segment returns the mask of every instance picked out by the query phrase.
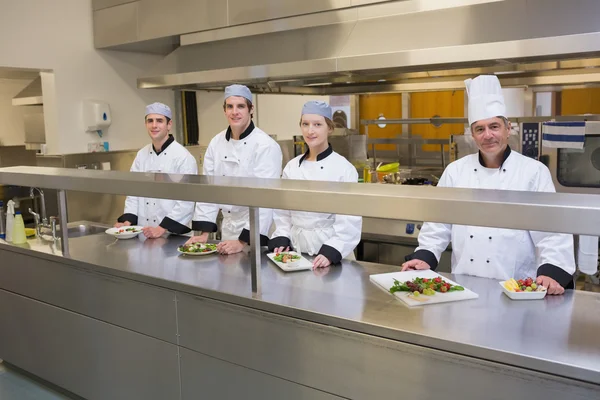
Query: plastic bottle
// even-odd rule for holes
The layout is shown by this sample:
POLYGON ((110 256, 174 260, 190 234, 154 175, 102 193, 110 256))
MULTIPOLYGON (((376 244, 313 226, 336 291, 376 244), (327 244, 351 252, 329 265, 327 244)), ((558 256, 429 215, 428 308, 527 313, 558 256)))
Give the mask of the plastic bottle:
POLYGON ((6 239, 5 231, 4 216, 4 210, 3 205, 4 207, 3 201, 0 200, 0 239, 6 239))
POLYGON ((14 218, 14 224, 12 238, 12 244, 23 244, 27 243, 27 240, 25 230, 24 222, 20 211, 16 211, 14 218))
POLYGON ((14 205, 15 205, 14 201, 10 200, 7 203, 7 208, 6 229, 6 241, 8 242, 12 242, 13 231, 14 225, 14 205))

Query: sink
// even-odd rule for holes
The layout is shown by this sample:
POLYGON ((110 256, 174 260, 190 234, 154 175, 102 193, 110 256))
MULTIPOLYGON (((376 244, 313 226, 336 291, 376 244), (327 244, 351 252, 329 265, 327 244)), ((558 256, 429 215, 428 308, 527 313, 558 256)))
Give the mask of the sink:
MULTIPOLYGON (((97 234, 104 233, 110 226, 98 223, 91 222, 87 221, 78 221, 72 222, 67 224, 68 232, 68 237, 71 238, 87 236, 97 234)), ((51 230, 46 228, 42 230, 43 239, 51 240, 52 236, 51 230)), ((56 229, 56 233, 59 238, 61 233, 60 225, 57 225, 56 229)))
POLYGON ((74 225, 68 223, 68 235, 71 239, 71 237, 79 237, 97 234, 104 233, 108 226, 92 224, 79 223, 74 225))

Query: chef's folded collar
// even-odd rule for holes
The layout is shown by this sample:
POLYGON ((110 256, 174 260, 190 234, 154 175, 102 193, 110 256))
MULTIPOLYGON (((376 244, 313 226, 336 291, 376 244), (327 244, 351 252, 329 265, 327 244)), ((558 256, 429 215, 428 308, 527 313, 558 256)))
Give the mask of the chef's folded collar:
POLYGON ((192 221, 192 228, 194 231, 209 232, 217 232, 217 224, 212 222, 206 221, 192 221))
MULTIPOLYGON (((248 245, 252 244, 250 242, 250 235, 249 230, 245 229, 243 229, 238 239, 243 242, 247 243, 248 245)), ((260 246, 268 246, 268 244, 269 240, 267 236, 261 234, 260 237, 260 246)))
POLYGON ((271 253, 272 252, 277 248, 282 247, 286 248, 289 247, 291 251, 292 250, 293 250, 290 239, 287 237, 283 236, 279 236, 269 240, 268 245, 268 249, 271 253))
POLYGON ((126 213, 122 215, 117 219, 117 222, 122 223, 128 222, 132 225, 137 225, 138 223, 138 216, 134 214, 128 213, 126 213))
POLYGON ((180 223, 168 217, 164 217, 159 226, 174 234, 185 234, 191 231, 191 229, 187 226, 180 223))
POLYGON ((336 264, 340 263, 342 259, 342 255, 341 254, 338 250, 331 246, 324 244, 323 244, 320 249, 318 253, 318 255, 322 255, 326 257, 330 262, 332 264, 336 264))
MULTIPOLYGON (((250 135, 255 128, 253 121, 252 122, 251 120, 249 125, 246 129, 240 136, 239 140, 240 140, 244 139, 250 135)), ((231 138, 232 132, 231 127, 228 127, 226 133, 226 139, 228 142, 231 138)))
MULTIPOLYGON (((316 160, 320 161, 332 154, 333 150, 331 144, 329 144, 327 149, 322 152, 318 154, 316 160)), ((310 149, 305 152, 305 154, 300 158, 299 163, 300 166, 304 160, 308 157, 310 150, 310 149)))
MULTIPOLYGON (((153 145, 152 147, 153 151, 157 154, 155 155, 159 155, 164 151, 165 151, 170 144, 174 142, 174 138, 173 136, 169 134, 169 136, 165 143, 162 146, 160 150, 156 150, 153 145)), ((152 151, 149 153, 152 154, 152 151)))
MULTIPOLYGON (((507 145, 503 155, 503 159, 501 164, 499 168, 502 168, 505 162, 508 158, 509 157, 512 150, 511 150, 510 146, 507 145)), ((487 167, 485 164, 485 162, 481 154, 481 152, 478 153, 479 161, 480 165, 487 168, 487 167)))
MULTIPOLYGON (((559 267, 552 264, 547 263, 540 266, 537 271, 537 276, 544 275, 553 279, 566 289, 574 289, 573 276, 568 273, 559 267)), ((428 250, 421 249, 404 257, 406 262, 415 259, 423 261, 430 265, 431 269, 435 271, 438 266, 438 262, 434 254, 428 250)))

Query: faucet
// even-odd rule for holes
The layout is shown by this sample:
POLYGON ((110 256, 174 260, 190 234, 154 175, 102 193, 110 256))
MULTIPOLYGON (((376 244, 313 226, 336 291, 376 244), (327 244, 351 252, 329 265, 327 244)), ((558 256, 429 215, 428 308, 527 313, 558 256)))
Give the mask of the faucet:
MULTIPOLYGON (((43 225, 48 225, 48 220, 46 212, 45 198, 44 193, 40 188, 32 187, 30 189, 30 198, 34 200, 35 200, 35 195, 34 191, 36 190, 39 192, 41 203, 40 207, 41 209, 41 221, 43 225)), ((31 212, 35 217, 35 213, 34 212, 33 214, 30 209, 30 214, 31 212)))
POLYGON ((35 195, 34 191, 36 190, 39 192, 41 205, 40 206, 41 210, 40 214, 36 213, 30 207, 28 211, 34 218, 35 224, 38 237, 42 237, 41 234, 41 229, 44 228, 52 229, 52 234, 53 240, 57 240, 56 229, 56 220, 52 218, 52 224, 49 224, 46 212, 45 197, 42 189, 34 187, 30 187, 30 198, 35 201, 35 195))

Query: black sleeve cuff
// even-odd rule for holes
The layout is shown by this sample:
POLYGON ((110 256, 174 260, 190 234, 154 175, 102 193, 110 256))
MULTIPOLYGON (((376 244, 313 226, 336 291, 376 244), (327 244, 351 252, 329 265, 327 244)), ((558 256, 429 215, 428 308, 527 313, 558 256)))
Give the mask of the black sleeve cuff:
POLYGON ((138 223, 138 216, 134 214, 128 213, 126 213, 122 215, 117 219, 117 222, 122 223, 126 222, 130 222, 131 225, 137 225, 138 223))
MULTIPOLYGON (((246 244, 250 245, 250 235, 249 230, 245 229, 243 229, 238 239, 243 242, 248 243, 246 244)), ((263 246, 267 246, 269 241, 268 237, 264 235, 260 234, 260 245, 263 246)))
POLYGON ((434 254, 430 250, 420 249, 413 253, 405 256, 405 261, 409 261, 415 259, 417 259, 425 262, 430 265, 431 270, 436 270, 438 265, 438 261, 434 254))
POLYGON ((537 276, 543 275, 551 278, 558 282, 563 288, 568 289, 574 289, 573 276, 562 269, 561 268, 549 263, 547 263, 540 266, 537 271, 537 276))
POLYGON ((331 264, 337 264, 341 262, 342 258, 342 256, 340 252, 336 249, 330 246, 324 244, 320 249, 318 254, 324 256, 329 260, 331 264))
POLYGON ((170 218, 166 217, 160 222, 159 226, 167 230, 172 233, 177 234, 184 234, 190 232, 191 230, 190 228, 170 218))
POLYGON ((268 249, 271 253, 275 249, 280 247, 284 247, 284 248, 288 247, 292 250, 291 241, 288 237, 283 236, 279 236, 274 238, 273 238, 268 241, 268 249))
POLYGON ((192 221, 192 230, 196 231, 207 232, 217 232, 217 225, 218 224, 207 221, 192 221))

